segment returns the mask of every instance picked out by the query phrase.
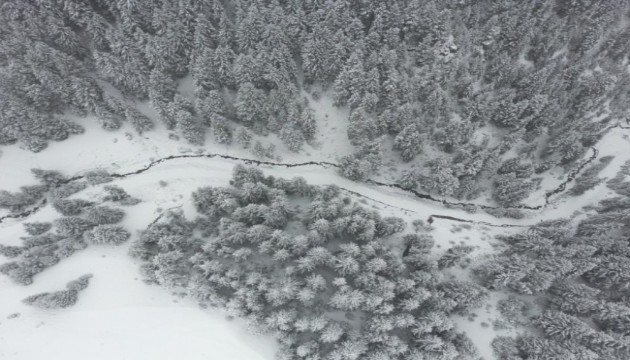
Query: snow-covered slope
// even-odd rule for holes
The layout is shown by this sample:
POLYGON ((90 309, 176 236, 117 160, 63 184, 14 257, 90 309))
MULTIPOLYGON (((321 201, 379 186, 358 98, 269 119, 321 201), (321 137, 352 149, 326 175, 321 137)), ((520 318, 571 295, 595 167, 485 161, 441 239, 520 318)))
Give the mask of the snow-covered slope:
POLYGON ((73 360, 94 359, 127 359, 131 360, 142 359, 267 360, 274 359, 274 341, 266 336, 253 335, 246 332, 243 325, 237 321, 228 321, 222 312, 200 309, 189 301, 170 294, 165 290, 154 286, 148 286, 139 280, 137 267, 126 254, 126 248, 90 247, 42 273, 30 287, 13 284, 7 277, 0 278, 1 293, 0 298, 0 359, 69 359, 73 360), (20 300, 35 293, 60 289, 69 280, 88 272, 94 274, 91 285, 81 293, 79 301, 73 308, 61 310, 43 310, 23 305, 20 300), (18 318, 5 319, 9 315, 16 312, 20 314, 18 318))
MULTIPOLYGON (((15 359, 174 359, 274 359, 275 344, 271 337, 250 334, 239 320, 228 321, 221 311, 199 308, 193 303, 154 286, 148 286, 139 280, 138 266, 127 254, 128 243, 166 208, 181 207, 189 217, 194 213, 189 198, 192 191, 200 186, 228 184, 233 166, 240 161, 217 158, 185 158, 163 162, 140 174, 116 180, 115 184, 142 200, 140 204, 126 209, 125 227, 133 233, 132 239, 121 247, 91 246, 36 276, 31 286, 14 285, 7 277, 0 277, 0 358, 15 359), (66 282, 86 273, 94 274, 90 287, 82 293, 76 306, 67 310, 47 311, 31 308, 21 303, 21 299, 33 294, 61 289, 66 282), (4 319, 12 313, 21 313, 18 318, 4 319)), ((169 139, 165 132, 155 131, 150 138, 128 136, 122 131, 111 133, 90 127, 87 133, 53 145, 43 153, 33 154, 14 146, 5 148, 0 159, 0 189, 15 191, 22 185, 35 183, 29 168, 55 169, 72 176, 97 167, 120 173, 134 171, 159 158, 198 150, 169 139)), ((498 219, 484 213, 471 214, 459 209, 444 208, 441 204, 420 200, 399 190, 352 182, 337 175, 335 169, 312 166, 290 168, 262 166, 266 174, 282 177, 302 176, 311 184, 333 184, 350 189, 366 199, 368 206, 376 207, 386 214, 399 216, 409 221, 417 219, 425 220, 434 214, 496 224, 525 225, 552 218, 562 217, 604 196, 606 189, 601 185, 578 198, 559 199, 557 204, 522 220, 498 219)), ((436 240, 436 257, 454 244, 461 243, 478 246, 472 257, 492 252, 493 234, 509 230, 474 224, 463 229, 448 220, 436 219, 432 233, 436 240)), ((0 224, 0 244, 19 244, 19 237, 25 235, 20 224, 25 221, 47 221, 58 215, 48 206, 26 219, 7 220, 0 224)), ((490 314, 471 322, 465 319, 457 319, 458 326, 469 333, 486 358, 492 357, 489 343, 495 332, 482 326, 490 314)), ((602 175, 611 177, 628 157, 623 151, 628 141, 619 133, 612 133, 603 154, 613 154, 617 156, 602 175)), ((103 193, 98 185, 75 194, 74 198, 95 199, 103 193)), ((215 145, 203 149, 203 153, 228 153, 227 148, 215 145)), ((245 150, 230 148, 230 155, 251 157, 245 150)), ((304 156, 295 155, 290 161, 313 160, 304 156)))
MULTIPOLYGON (((155 218, 156 207, 169 205, 171 201, 181 203, 184 195, 189 196, 190 186, 200 185, 203 181, 195 181, 162 188, 157 183, 158 179, 152 174, 142 178, 130 179, 120 184, 147 201, 133 207, 126 208, 124 226, 134 234, 126 244, 118 247, 93 245, 73 255, 36 276, 32 285, 26 286, 14 284, 8 277, 0 276, 0 359, 68 359, 72 360, 95 359, 199 359, 210 360, 239 359, 274 359, 275 341, 268 336, 254 335, 246 331, 245 325, 237 320, 229 321, 221 310, 201 309, 195 304, 156 286, 148 286, 140 280, 137 263, 127 255, 128 247, 139 231, 155 218), (87 272, 94 275, 89 287, 81 293, 77 304, 70 309, 54 310, 43 310, 23 305, 20 300, 30 295, 62 289, 65 283, 87 272), (7 319, 13 313, 20 313, 19 317, 7 319)), ((0 244, 20 244, 19 236, 26 236, 19 221, 12 221, 0 225, 0 244)), ((27 221, 47 221, 58 216, 49 205, 27 221)), ((102 193, 97 186, 75 195, 79 198, 92 199, 102 193)))

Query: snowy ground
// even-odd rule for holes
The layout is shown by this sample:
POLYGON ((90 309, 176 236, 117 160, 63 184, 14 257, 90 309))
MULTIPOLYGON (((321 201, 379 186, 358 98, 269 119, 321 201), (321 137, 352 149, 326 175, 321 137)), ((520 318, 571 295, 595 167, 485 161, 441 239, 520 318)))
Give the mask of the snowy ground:
POLYGON ((265 336, 255 336, 246 332, 243 325, 237 321, 228 321, 220 311, 202 310, 189 301, 173 296, 159 287, 146 285, 138 279, 137 267, 126 254, 126 248, 90 247, 40 274, 32 285, 26 287, 14 284, 6 277, 0 278, 1 293, 0 298, 0 359, 65 359, 72 360, 95 359, 127 359, 131 360, 144 359, 267 360, 274 359, 275 346, 273 340, 265 336), (20 299, 36 293, 63 289, 64 283, 88 272, 94 274, 90 286, 80 294, 79 300, 73 308, 55 311, 32 308, 20 303, 20 299), (12 313, 20 313, 19 317, 11 319, 5 318, 12 313))
MULTIPOLYGON (((118 248, 91 246, 41 273, 30 286, 14 285, 7 277, 0 277, 0 358, 13 359, 180 359, 274 359, 275 342, 270 337, 248 334, 242 322, 227 320, 221 311, 203 310, 187 300, 176 297, 161 288, 146 285, 138 279, 138 266, 127 254, 128 243, 118 248), (90 287, 82 293, 76 306, 68 310, 44 311, 22 305, 21 299, 39 292, 61 290, 65 283, 85 273, 94 273, 90 287), (12 313, 20 313, 19 318, 5 319, 12 313)), ((137 135, 126 136, 125 131, 107 132, 88 126, 87 133, 60 143, 54 143, 45 151, 35 154, 13 146, 3 148, 0 157, 0 189, 15 191, 21 186, 36 183, 29 168, 56 169, 70 176, 97 168, 119 173, 137 170, 157 158, 201 150, 170 139, 165 131, 154 131, 146 137, 137 135)), ((134 233, 134 237, 164 209, 181 206, 188 216, 194 213, 188 197, 198 186, 227 185, 235 160, 196 158, 171 160, 158 165, 147 171, 115 182, 143 202, 128 209, 124 225, 134 233)), ((459 209, 448 209, 436 203, 420 200, 401 191, 352 182, 337 175, 335 169, 325 169, 317 166, 290 168, 263 166, 265 173, 283 177, 303 176, 312 184, 333 184, 350 189, 368 198, 365 205, 378 208, 386 214, 400 216, 409 221, 416 219, 426 220, 431 213, 497 224, 532 224, 541 220, 566 216, 584 206, 604 197, 607 190, 603 184, 578 198, 558 198, 555 205, 522 220, 497 219, 485 213, 471 214, 459 209)), ((476 225, 463 227, 459 224, 437 218, 432 233, 436 240, 436 256, 455 244, 462 243, 478 246, 473 257, 492 252, 493 237, 496 233, 512 230, 476 225)), ((497 316, 490 310, 480 309, 477 320, 455 319, 460 329, 465 330, 478 346, 486 359, 492 358, 489 344, 495 333, 491 328, 485 328, 482 323, 497 316)), ((611 178, 629 155, 623 152, 629 146, 621 131, 614 130, 599 146, 601 156, 612 154, 617 156, 601 175, 611 178)), ((0 224, 0 244, 17 244, 24 235, 21 224, 25 221, 45 221, 57 216, 49 205, 26 220, 8 220, 0 224)), ((332 148, 312 149, 318 155, 288 155, 283 161, 334 160, 332 148)), ((210 144, 203 149, 203 153, 219 153, 252 158, 249 151, 241 148, 210 144)), ((72 197, 92 199, 101 195, 100 187, 90 187, 72 197)), ((325 124, 326 110, 317 114, 320 124, 325 124)), ((337 146, 344 146, 341 137, 321 140, 338 142, 337 146)))
MULTIPOLYGON (((173 186, 161 187, 152 175, 118 182, 130 192, 146 201, 133 207, 124 208, 127 212, 123 225, 133 233, 132 240, 119 247, 93 245, 37 275, 30 286, 15 285, 6 276, 0 278, 0 359, 67 359, 71 360, 96 359, 187 359, 222 360, 227 359, 248 360, 252 359, 269 360, 275 358, 275 341, 267 336, 254 335, 246 331, 245 325, 237 320, 228 321, 225 314, 218 310, 203 310, 189 300, 180 298, 159 287, 146 285, 139 278, 138 265, 127 253, 130 244, 141 230, 156 217, 156 209, 161 206, 167 207, 172 203, 183 203, 184 196, 188 198, 192 186, 198 186, 208 181, 209 173, 205 179, 196 179, 191 183, 179 183, 173 180, 173 186), (65 283, 87 273, 94 275, 88 288, 80 294, 79 300, 73 308, 62 310, 41 310, 21 304, 21 299, 33 294, 64 289, 65 283), (7 319, 13 313, 19 313, 20 317, 7 319)), ((19 236, 26 236, 19 221, 0 224, 0 244, 19 244, 19 236)), ((45 221, 58 216, 49 205, 27 221, 45 221)), ((75 198, 94 199, 103 194, 99 187, 93 187, 73 196, 75 198)))

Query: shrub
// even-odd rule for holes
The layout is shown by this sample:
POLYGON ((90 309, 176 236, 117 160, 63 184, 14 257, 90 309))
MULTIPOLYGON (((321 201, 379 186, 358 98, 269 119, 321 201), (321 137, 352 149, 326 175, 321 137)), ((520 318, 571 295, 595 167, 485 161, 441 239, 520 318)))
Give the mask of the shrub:
POLYGON ((47 233, 41 235, 31 236, 22 238, 24 247, 29 248, 37 246, 53 244, 63 239, 64 237, 60 235, 51 233, 47 233))
POLYGON ((50 191, 53 198, 65 198, 71 195, 81 191, 88 187, 87 186, 86 182, 73 182, 66 184, 62 185, 50 191))
POLYGON ((109 225, 100 225, 85 233, 85 238, 88 242, 96 244, 109 244, 118 245, 124 242, 129 238, 131 234, 123 228, 119 226, 109 225))
POLYGON ((85 274, 78 278, 78 279, 71 281, 66 284, 66 288, 69 290, 79 291, 83 290, 87 288, 90 280, 93 276, 92 274, 85 274))
POLYGON ((55 253, 60 259, 66 258, 72 255, 78 250, 82 250, 87 247, 87 243, 81 239, 71 238, 61 239, 57 244, 57 249, 55 253))
POLYGON ((25 304, 33 306, 44 309, 51 309, 66 308, 72 306, 77 302, 78 298, 78 290, 63 290, 51 293, 43 293, 35 295, 30 296, 22 300, 25 304))
POLYGON ((111 182, 113 179, 105 170, 97 169, 99 170, 94 170, 90 171, 85 174, 85 178, 90 185, 94 185, 111 182))
POLYGON ((0 273, 9 276, 15 283, 23 285, 30 285, 33 281, 33 276, 41 271, 42 267, 35 261, 28 261, 22 262, 12 261, 0 265, 0 273))
POLYGON ((119 209, 112 208, 105 206, 96 206, 86 210, 85 217, 88 220, 96 224, 102 225, 103 224, 112 224, 120 222, 124 216, 124 211, 119 209))
POLYGON ((508 298, 499 300, 497 304, 497 309, 507 322, 514 324, 521 322, 525 318, 524 316, 529 307, 529 305, 524 301, 513 296, 509 296, 508 298))
POLYGON ((59 186, 68 181, 68 179, 58 171, 50 170, 44 170, 35 168, 30 170, 38 180, 43 184, 50 188, 59 186))
POLYGON ((78 238, 82 236, 84 232, 97 225, 92 222, 82 218, 74 216, 60 218, 54 221, 55 226, 60 234, 71 237, 78 238))
POLYGON ((377 232, 378 236, 385 237, 383 236, 388 236, 404 231, 406 224, 404 220, 400 218, 396 217, 387 217, 383 218, 381 222, 377 223, 377 232))
POLYGON ((140 200, 136 198, 131 197, 125 190, 118 186, 114 185, 108 185, 103 188, 107 193, 103 200, 106 201, 118 202, 123 205, 134 205, 140 202, 140 200))
POLYGON ((13 258, 18 256, 22 254, 23 250, 23 248, 18 246, 7 246, 0 244, 0 254, 4 256, 9 258, 13 258))
POLYGON ((261 142, 260 141, 256 141, 252 150, 252 154, 257 157, 262 159, 267 158, 273 159, 275 156, 275 152, 276 148, 275 144, 270 144, 265 148, 261 142))
POLYGON ((22 211, 38 202, 43 197, 47 190, 47 187, 43 185, 35 185, 33 186, 26 186, 20 187, 21 191, 17 193, 11 193, 4 190, 0 190, 0 208, 5 208, 14 213, 22 211))
POLYGON ((84 208, 94 205, 94 203, 86 200, 80 199, 74 199, 70 200, 64 199, 60 199, 53 202, 53 207, 60 213, 65 216, 69 216, 76 215, 80 214, 84 208))
POLYGON ((128 193, 123 189, 120 187, 116 185, 108 185, 103 187, 103 188, 107 193, 103 200, 106 201, 111 201, 116 202, 121 201, 130 197, 128 193))
POLYGON ((472 246, 456 245, 446 251, 446 252, 438 261, 438 265, 440 269, 448 268, 457 264, 475 249, 472 246))
POLYGON ((24 223, 23 225, 25 230, 28 234, 33 236, 42 234, 50 230, 52 226, 52 223, 46 222, 33 222, 31 223, 24 223))

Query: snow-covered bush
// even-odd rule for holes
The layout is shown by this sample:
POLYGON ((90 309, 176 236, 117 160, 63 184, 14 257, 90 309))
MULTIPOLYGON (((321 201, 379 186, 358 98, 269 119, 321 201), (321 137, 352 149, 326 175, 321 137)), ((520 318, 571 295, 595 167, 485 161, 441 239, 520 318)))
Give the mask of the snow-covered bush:
POLYGON ((35 177, 37 179, 43 184, 50 188, 53 188, 61 185, 67 182, 69 180, 65 176, 58 171, 37 169, 31 169, 31 171, 35 177))
POLYGON ((35 185, 33 186, 23 186, 19 189, 22 191, 15 193, 11 193, 4 190, 0 190, 0 208, 7 209, 12 212, 18 212, 23 211, 27 208, 35 204, 42 199, 47 190, 47 186, 43 185, 35 185))
POLYGON ((8 258, 13 258, 18 256, 22 254, 23 250, 23 248, 18 246, 8 246, 1 244, 0 245, 0 255, 2 255, 8 258))
POLYGON ((62 235, 75 238, 80 238, 83 234, 83 233, 97 225, 90 221, 77 216, 70 216, 54 220, 54 224, 58 232, 62 235))
POLYGON ((93 276, 92 274, 86 274, 81 276, 75 280, 71 281, 66 284, 66 287, 68 290, 81 291, 87 288, 90 280, 93 276))
POLYGON ((66 199, 60 199, 53 201, 53 207, 60 213, 65 216, 69 216, 78 215, 86 208, 95 204, 93 202, 81 199, 74 199, 70 200, 66 199))
POLYGON ((92 278, 92 274, 86 274, 75 280, 71 281, 66 284, 67 289, 50 293, 43 293, 30 296, 22 300, 25 304, 44 309, 54 309, 67 308, 75 305, 78 299, 79 292, 87 288, 89 284, 89 280, 92 278))
POLYGON ((20 263, 16 261, 11 261, 0 264, 0 273, 1 273, 11 278, 15 283, 23 285, 30 285, 33 281, 32 277, 40 271, 34 266, 38 265, 30 261, 31 262, 20 263))
POLYGON ((89 243, 98 244, 104 244, 119 245, 126 241, 131 235, 128 231, 123 228, 119 226, 111 225, 99 225, 90 230, 84 233, 84 237, 89 243))
POLYGON ((51 293, 43 293, 35 295, 30 296, 22 300, 25 304, 36 307, 44 309, 54 309, 65 308, 73 306, 77 302, 78 298, 78 291, 74 290, 64 290, 51 293))
POLYGON ((23 223, 24 228, 25 230, 28 234, 33 236, 40 235, 46 232, 51 229, 52 225, 52 223, 48 222, 32 222, 28 223, 23 223))
POLYGON ((106 224, 112 224, 120 222, 124 216, 124 211, 120 209, 111 208, 106 206, 97 206, 89 208, 85 212, 85 218, 90 221, 94 223, 99 225, 106 224))
POLYGON ((63 184, 56 188, 52 189, 50 193, 52 198, 65 198, 71 195, 81 191, 88 187, 86 182, 70 182, 72 183, 63 184))
POLYGON ((471 246, 461 245, 456 245, 448 249, 444 255, 442 255, 438 261, 438 266, 441 268, 446 268, 451 267, 455 265, 460 264, 463 259, 475 249, 471 246))
POLYGON ((58 263, 61 257, 59 243, 64 237, 41 235, 45 241, 32 244, 25 244, 20 250, 20 254, 16 257, 14 261, 8 262, 0 265, 0 272, 8 276, 16 283, 26 285, 32 283, 34 276, 49 267, 58 263))
POLYGON ((525 313, 530 307, 525 301, 520 299, 513 296, 509 296, 508 298, 499 300, 497 303, 497 309, 502 316, 504 320, 508 322, 513 324, 517 324, 522 321, 525 317, 525 313))
POLYGON ((105 183, 111 182, 113 179, 109 174, 108 172, 104 170, 99 169, 97 170, 93 170, 86 173, 85 176, 86 181, 91 185, 95 185, 105 183))
POLYGON ((134 205, 140 202, 140 200, 136 198, 131 197, 125 190, 120 187, 116 185, 107 185, 103 187, 107 194, 103 199, 103 201, 108 201, 117 202, 123 205, 134 205))

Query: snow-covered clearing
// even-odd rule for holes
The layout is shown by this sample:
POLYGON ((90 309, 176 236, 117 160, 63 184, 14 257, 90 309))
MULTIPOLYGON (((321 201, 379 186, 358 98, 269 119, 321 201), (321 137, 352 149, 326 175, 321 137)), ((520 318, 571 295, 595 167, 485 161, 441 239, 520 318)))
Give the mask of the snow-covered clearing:
POLYGON ((126 254, 126 246, 117 248, 91 246, 41 273, 30 286, 15 285, 6 277, 0 278, 1 293, 0 298, 0 359, 106 359, 142 359, 267 360, 274 359, 274 341, 266 336, 256 336, 245 332, 243 324, 236 320, 228 321, 220 311, 202 310, 189 300, 179 298, 156 286, 148 286, 139 280, 138 268, 126 254), (42 310, 24 305, 19 301, 32 294, 62 289, 66 282, 86 273, 94 273, 90 287, 81 293, 78 303, 70 309, 56 310, 42 310), (11 319, 5 318, 12 313, 20 313, 19 317, 11 319))

